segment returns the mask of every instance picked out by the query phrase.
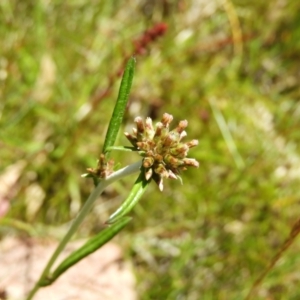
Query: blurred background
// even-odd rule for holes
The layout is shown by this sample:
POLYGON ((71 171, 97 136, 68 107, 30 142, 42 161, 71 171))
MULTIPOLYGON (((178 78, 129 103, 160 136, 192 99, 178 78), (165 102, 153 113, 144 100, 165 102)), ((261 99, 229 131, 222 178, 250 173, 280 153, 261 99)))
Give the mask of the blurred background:
MULTIPOLYGON (((62 1, 58 0, 26 1, 2 0, 0 4, 0 200, 0 236, 61 236, 93 188, 91 180, 79 177, 89 167, 95 167, 117 95, 124 62, 134 53, 137 61, 134 80, 122 131, 130 131, 137 115, 159 120, 164 112, 172 113, 174 127, 180 119, 189 119, 187 140, 198 139, 200 145, 190 151, 190 156, 200 161, 200 169, 191 169, 182 174, 183 182, 167 180, 162 194, 153 183, 132 213, 133 221, 115 240, 123 249, 126 259, 132 263, 137 282, 136 287, 140 299, 243 299, 257 278, 280 248, 299 216, 300 206, 300 107, 299 103, 300 57, 300 3, 296 1, 194 0, 62 1)), ((254 299, 299 299, 300 240, 296 240, 260 286, 254 299)), ((131 177, 109 187, 98 201, 76 236, 85 237, 96 233, 109 214, 125 199, 135 179, 131 177)), ((118 168, 138 160, 137 154, 116 152, 112 155, 118 168)), ((120 131, 117 145, 130 145, 120 131)))

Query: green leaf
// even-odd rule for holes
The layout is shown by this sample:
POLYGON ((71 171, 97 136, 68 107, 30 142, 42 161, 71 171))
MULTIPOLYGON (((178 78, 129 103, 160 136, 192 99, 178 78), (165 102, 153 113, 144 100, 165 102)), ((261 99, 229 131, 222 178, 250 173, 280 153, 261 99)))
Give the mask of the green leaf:
POLYGON ((62 274, 68 269, 85 257, 94 252, 110 240, 119 232, 130 222, 131 218, 129 217, 125 217, 120 219, 115 223, 106 228, 99 233, 95 236, 88 240, 83 246, 76 250, 67 257, 55 270, 51 275, 39 283, 40 286, 46 286, 51 284, 62 274))
POLYGON ((127 198, 118 209, 118 210, 113 213, 106 222, 107 224, 111 224, 115 222, 120 218, 124 216, 132 210, 132 209, 137 203, 145 191, 147 187, 151 180, 147 181, 144 176, 143 172, 141 172, 134 185, 128 197, 127 198))
POLYGON ((103 153, 107 153, 109 150, 108 148, 113 146, 115 142, 118 132, 122 122, 124 113, 127 105, 129 94, 131 87, 134 74, 135 62, 135 58, 131 57, 128 61, 125 68, 120 87, 117 101, 110 121, 105 140, 103 148, 103 153))
POLYGON ((108 147, 107 151, 111 151, 115 150, 118 151, 130 152, 134 151, 138 151, 135 147, 129 146, 111 146, 113 147, 108 147))

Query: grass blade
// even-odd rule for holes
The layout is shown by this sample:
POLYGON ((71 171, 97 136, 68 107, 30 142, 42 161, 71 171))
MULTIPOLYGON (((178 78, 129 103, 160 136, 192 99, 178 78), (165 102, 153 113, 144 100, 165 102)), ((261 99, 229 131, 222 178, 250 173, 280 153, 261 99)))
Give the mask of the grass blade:
POLYGON ((133 79, 134 74, 135 62, 135 58, 131 57, 128 61, 125 68, 120 87, 117 101, 110 121, 105 140, 103 148, 103 153, 109 152, 108 148, 113 146, 115 142, 118 132, 122 122, 124 113, 126 108, 129 95, 133 79))

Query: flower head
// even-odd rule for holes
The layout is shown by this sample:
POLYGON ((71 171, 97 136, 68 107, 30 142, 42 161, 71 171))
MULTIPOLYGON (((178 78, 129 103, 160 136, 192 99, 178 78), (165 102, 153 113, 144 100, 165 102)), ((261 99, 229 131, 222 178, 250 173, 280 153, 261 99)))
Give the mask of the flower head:
POLYGON ((177 127, 170 131, 169 126, 173 119, 172 115, 165 113, 160 121, 153 127, 152 119, 148 117, 144 122, 141 117, 135 118, 136 128, 133 128, 133 134, 125 133, 125 135, 134 147, 142 153, 143 157, 143 161, 142 166, 144 170, 146 179, 149 180, 153 178, 158 185, 160 190, 163 191, 163 179, 168 178, 177 179, 180 172, 190 166, 199 167, 199 163, 195 159, 186 157, 190 148, 198 145, 198 140, 193 140, 184 144, 181 140, 187 135, 185 129, 189 123, 186 120, 180 121, 177 127))
POLYGON ((97 178, 105 178, 113 173, 113 171, 114 161, 112 160, 107 161, 107 160, 104 154, 102 153, 98 161, 97 166, 96 168, 88 168, 87 171, 88 173, 86 174, 90 177, 97 178))

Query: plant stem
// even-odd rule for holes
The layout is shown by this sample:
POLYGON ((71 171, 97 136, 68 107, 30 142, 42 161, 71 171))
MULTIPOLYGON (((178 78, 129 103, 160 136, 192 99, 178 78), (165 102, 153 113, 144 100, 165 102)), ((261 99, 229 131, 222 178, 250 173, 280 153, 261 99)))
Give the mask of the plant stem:
POLYGON ((59 244, 46 266, 38 281, 36 283, 34 287, 28 295, 27 300, 31 300, 40 287, 40 282, 46 279, 49 273, 51 268, 58 257, 70 239, 76 231, 90 210, 92 205, 95 201, 108 185, 124 177, 132 174, 140 170, 141 164, 141 160, 115 172, 109 176, 105 179, 101 180, 97 187, 92 192, 72 224, 68 231, 64 237, 59 244))

